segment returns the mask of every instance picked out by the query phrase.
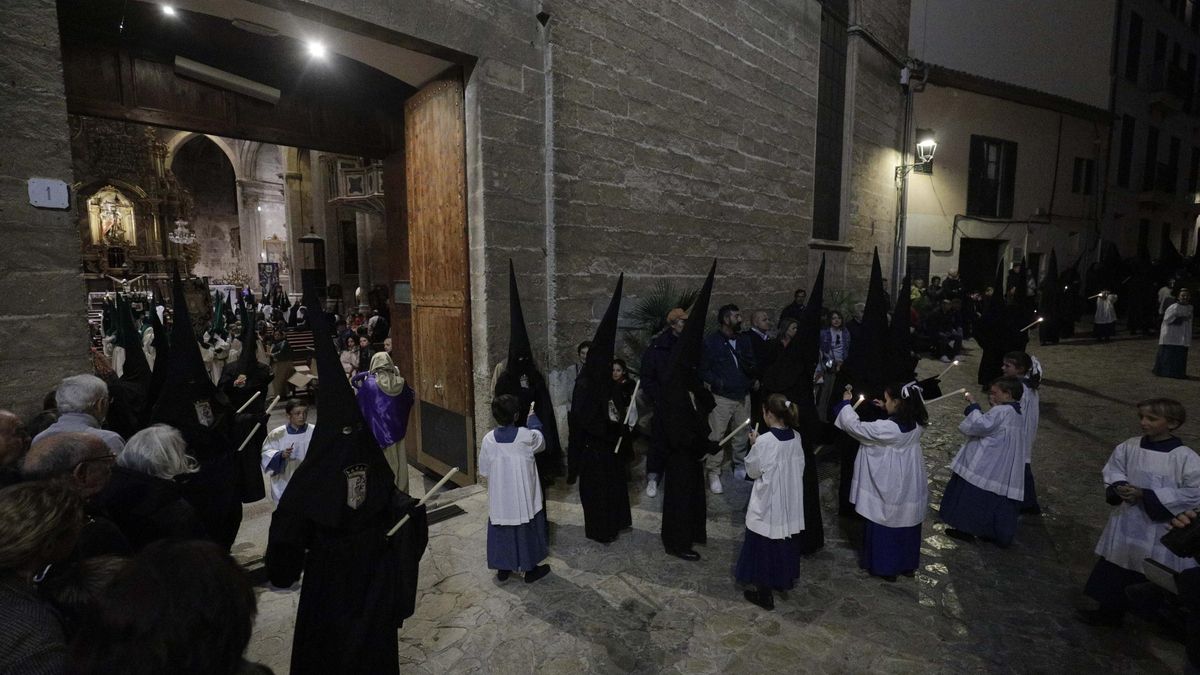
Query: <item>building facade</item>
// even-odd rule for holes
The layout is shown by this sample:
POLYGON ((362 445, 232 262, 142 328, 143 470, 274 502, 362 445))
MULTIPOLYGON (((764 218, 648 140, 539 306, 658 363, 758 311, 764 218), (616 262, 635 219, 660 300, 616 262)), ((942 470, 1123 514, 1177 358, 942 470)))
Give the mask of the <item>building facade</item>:
POLYGON ((980 290, 993 283, 996 264, 1026 257, 1032 269, 1039 269, 1039 279, 1052 249, 1056 252, 1060 269, 1094 249, 1100 230, 1101 181, 1108 140, 1108 114, 1102 109, 1033 90, 931 65, 922 91, 914 96, 915 127, 934 133, 939 147, 932 162, 915 167, 909 175, 907 223, 907 269, 914 278, 945 277, 948 271, 959 270, 968 289, 980 290))
MULTIPOLYGON (((313 155, 287 154, 290 147, 381 161, 385 199, 380 215, 386 236, 369 247, 394 307, 393 337, 422 399, 417 434, 463 423, 464 434, 428 441, 473 447, 475 429, 487 429, 492 367, 504 355, 508 332, 507 266, 514 261, 536 350, 543 367, 554 372, 571 365, 575 343, 590 336, 619 272, 626 273, 627 302, 633 303, 663 278, 696 286, 713 258, 720 264, 715 303, 736 302, 745 307, 781 307, 824 254, 830 259, 829 284, 862 292, 874 245, 890 261, 896 214, 893 172, 900 159, 903 96, 898 79, 907 48, 909 4, 763 0, 692 3, 492 2, 319 0, 315 2, 180 1, 176 20, 228 22, 228 30, 275 31, 289 38, 321 37, 329 51, 400 78, 407 98, 378 135, 360 143, 335 107, 283 129, 268 107, 156 70, 172 89, 149 104, 125 89, 104 101, 85 90, 98 74, 81 70, 78 45, 62 36, 55 3, 21 0, 0 19, 12 81, 0 95, 6 119, 0 225, 6 236, 0 334, 5 340, 0 405, 28 409, 61 376, 83 369, 85 351, 76 213, 31 207, 24 187, 31 176, 73 181, 69 115, 90 114, 284 147, 281 175, 254 178, 282 188, 284 223, 293 239, 312 227, 313 155), (225 122, 199 115, 220 94, 225 122), (324 129, 325 137, 296 139, 303 129, 324 129), (182 102, 169 98, 194 89, 194 97, 182 102)), ((304 110, 285 85, 275 115, 304 110)), ((128 32, 112 40, 124 63, 143 57, 128 52, 128 32)))

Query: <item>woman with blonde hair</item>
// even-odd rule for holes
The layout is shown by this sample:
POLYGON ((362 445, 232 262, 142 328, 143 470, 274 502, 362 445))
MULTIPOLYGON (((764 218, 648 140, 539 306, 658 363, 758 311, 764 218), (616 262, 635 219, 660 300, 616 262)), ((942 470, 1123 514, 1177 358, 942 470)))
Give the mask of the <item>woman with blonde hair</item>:
POLYGON ((66 558, 74 547, 84 520, 82 502, 78 495, 62 484, 38 481, 19 484, 0 490, 0 626, 0 673, 37 673, 62 672, 65 667, 67 650, 62 619, 51 605, 39 597, 34 583, 47 567, 66 558))
POLYGON ((168 538, 207 538, 206 531, 195 509, 185 498, 184 478, 198 470, 197 461, 188 454, 186 443, 179 431, 169 425, 157 424, 143 430, 131 437, 118 457, 109 482, 97 499, 136 550, 156 540, 168 538))

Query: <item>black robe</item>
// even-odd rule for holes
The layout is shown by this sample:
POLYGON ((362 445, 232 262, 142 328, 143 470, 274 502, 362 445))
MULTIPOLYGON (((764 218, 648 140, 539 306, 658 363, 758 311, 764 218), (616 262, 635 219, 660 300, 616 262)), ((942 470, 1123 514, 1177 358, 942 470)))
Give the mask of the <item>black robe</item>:
POLYGON ((614 454, 614 449, 622 435, 623 423, 612 421, 607 413, 610 403, 616 407, 618 419, 625 408, 620 403, 628 398, 611 379, 595 386, 584 370, 577 378, 573 392, 571 426, 574 437, 582 446, 579 455, 579 490, 581 503, 584 513, 585 535, 590 539, 602 542, 612 541, 620 530, 632 527, 630 504, 625 472, 625 464, 631 456, 630 442, 622 442, 622 451, 614 454))
POLYGON ((397 631, 414 611, 419 561, 427 545, 428 531, 425 508, 404 493, 396 492, 389 508, 359 512, 346 507, 339 528, 324 527, 296 511, 276 511, 272 519, 266 562, 271 583, 278 587, 289 587, 303 575, 303 588, 296 617, 290 672, 294 675, 327 675, 337 673, 364 673, 391 675, 399 674, 397 631), (392 526, 410 512, 411 519, 394 537, 385 536, 392 526))
POLYGON ((795 339, 786 348, 777 340, 773 340, 775 358, 771 368, 765 370, 762 385, 762 395, 764 400, 772 394, 779 393, 796 404, 799 416, 799 430, 805 461, 803 476, 803 505, 805 528, 796 538, 798 547, 802 554, 811 554, 824 546, 823 523, 820 500, 817 461, 814 451, 824 436, 824 426, 819 418, 813 393, 812 375, 815 364, 805 362, 795 339))
POLYGON ((715 404, 712 394, 700 385, 698 375, 690 387, 669 386, 664 390, 661 401, 663 407, 655 414, 663 414, 666 431, 666 453, 661 537, 667 552, 682 552, 692 549, 693 545, 706 543, 706 504, 703 461, 706 455, 721 451, 716 442, 708 439, 710 432, 708 417, 715 404), (694 396, 695 404, 688 394, 689 389, 694 396))
POLYGON ((273 376, 270 368, 255 361, 248 366, 240 360, 224 367, 218 386, 228 399, 235 414, 232 424, 231 441, 235 452, 253 429, 254 435, 235 455, 235 479, 239 498, 242 503, 253 503, 266 497, 261 465, 261 455, 263 443, 268 432, 269 417, 266 413, 266 393, 273 376), (248 375, 243 387, 234 386, 237 377, 242 374, 248 375), (254 396, 256 391, 260 393, 241 414, 235 412, 254 396))

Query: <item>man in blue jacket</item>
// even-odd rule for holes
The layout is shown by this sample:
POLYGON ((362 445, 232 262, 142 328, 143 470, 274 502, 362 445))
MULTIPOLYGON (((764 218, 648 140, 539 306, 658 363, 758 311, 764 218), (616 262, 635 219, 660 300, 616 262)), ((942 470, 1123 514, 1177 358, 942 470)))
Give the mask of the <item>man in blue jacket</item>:
MULTIPOLYGON (((716 406, 710 415, 711 440, 719 440, 750 417, 749 406, 749 394, 759 386, 755 357, 749 336, 741 332, 741 317, 739 308, 731 303, 718 309, 718 329, 705 338, 700 371, 703 381, 714 395, 716 406)), ((745 479, 744 461, 748 447, 748 428, 737 433, 731 441, 734 479, 745 479)), ((705 460, 711 493, 721 494, 723 489, 720 477, 722 466, 725 462, 724 451, 710 456, 705 460)))

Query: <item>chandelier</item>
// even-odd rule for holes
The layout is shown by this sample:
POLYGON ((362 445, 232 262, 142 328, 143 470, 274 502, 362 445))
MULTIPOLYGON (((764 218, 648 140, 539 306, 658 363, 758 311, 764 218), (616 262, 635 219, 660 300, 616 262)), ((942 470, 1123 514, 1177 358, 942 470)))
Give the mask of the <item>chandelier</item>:
POLYGON ((176 228, 168 234, 168 239, 173 243, 183 246, 189 246, 195 243, 197 235, 188 228, 188 221, 181 219, 175 221, 176 228))

